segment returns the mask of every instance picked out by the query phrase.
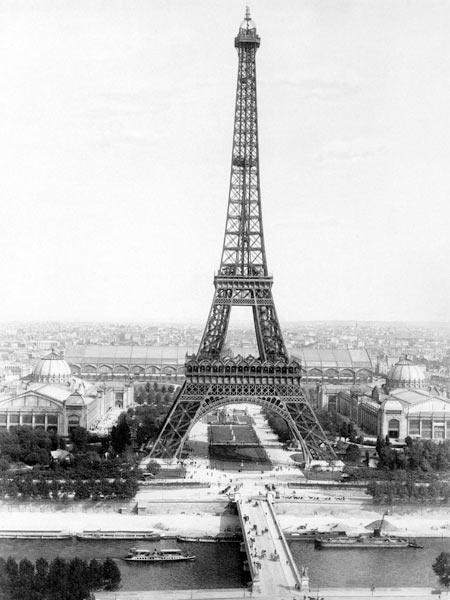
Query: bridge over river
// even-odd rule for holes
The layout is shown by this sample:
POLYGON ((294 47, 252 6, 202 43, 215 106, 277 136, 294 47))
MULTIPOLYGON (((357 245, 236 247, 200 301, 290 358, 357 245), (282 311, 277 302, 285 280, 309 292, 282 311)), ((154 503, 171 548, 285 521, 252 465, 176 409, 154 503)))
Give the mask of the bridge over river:
POLYGON ((253 584, 252 585, 253 592, 265 597, 276 598, 288 597, 287 593, 308 589, 308 580, 306 576, 301 577, 293 558, 275 513, 272 502, 270 492, 266 497, 236 496, 236 504, 244 537, 243 543, 247 556, 247 562, 253 584))
POLYGON ((386 600, 422 600, 441 597, 436 591, 429 588, 327 588, 319 590, 309 588, 309 582, 306 572, 299 572, 282 531, 273 506, 271 493, 257 496, 241 488, 235 499, 243 534, 242 550, 246 552, 246 560, 252 581, 251 586, 247 589, 148 590, 132 591, 96 592, 94 597, 98 600, 241 600, 247 598, 256 598, 260 600, 371 600, 376 598, 386 600))
POLYGON ((154 600, 167 599, 180 600, 189 598, 196 599, 225 599, 258 597, 262 600, 271 599, 302 600, 308 589, 308 578, 300 575, 275 513, 272 503, 271 493, 257 496, 246 492, 241 488, 240 493, 236 493, 235 500, 243 533, 242 549, 246 554, 246 564, 249 570, 252 583, 248 589, 192 590, 136 591, 98 592, 94 595, 99 600, 154 600))

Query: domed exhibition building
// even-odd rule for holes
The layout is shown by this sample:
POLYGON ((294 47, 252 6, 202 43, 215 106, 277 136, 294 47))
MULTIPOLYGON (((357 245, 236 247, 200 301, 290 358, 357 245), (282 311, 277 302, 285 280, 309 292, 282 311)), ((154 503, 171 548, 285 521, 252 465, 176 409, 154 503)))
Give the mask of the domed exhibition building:
POLYGON ((0 428, 8 429, 19 426, 26 426, 38 429, 52 430, 63 436, 68 435, 72 428, 80 426, 93 431, 105 415, 114 407, 127 408, 133 401, 133 386, 124 384, 93 382, 89 382, 74 376, 69 365, 61 355, 53 351, 42 357, 34 367, 32 373, 18 381, 15 387, 9 387, 0 394, 0 428))
POLYGON ((403 355, 390 369, 386 377, 386 382, 380 386, 354 386, 346 391, 342 391, 336 396, 335 410, 353 421, 365 432, 372 435, 388 436, 392 439, 402 441, 407 437, 438 440, 450 439, 450 399, 447 390, 439 389, 431 385, 427 378, 424 367, 403 355))

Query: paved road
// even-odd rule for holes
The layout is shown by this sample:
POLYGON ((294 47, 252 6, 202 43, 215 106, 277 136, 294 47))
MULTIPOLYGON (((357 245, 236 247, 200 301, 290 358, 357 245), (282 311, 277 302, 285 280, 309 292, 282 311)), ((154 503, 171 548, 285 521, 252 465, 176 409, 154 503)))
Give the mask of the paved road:
MULTIPOLYGON (((367 589, 351 589, 344 588, 305 592, 298 592, 294 594, 285 591, 279 596, 267 596, 246 590, 229 589, 213 590, 173 590, 122 592, 96 592, 94 597, 98 600, 241 600, 253 598, 260 600, 370 600, 437 600, 441 597, 429 588, 401 588, 395 589, 383 588, 377 589, 373 593, 367 589)), ((448 597, 442 591, 442 600, 448 597)))

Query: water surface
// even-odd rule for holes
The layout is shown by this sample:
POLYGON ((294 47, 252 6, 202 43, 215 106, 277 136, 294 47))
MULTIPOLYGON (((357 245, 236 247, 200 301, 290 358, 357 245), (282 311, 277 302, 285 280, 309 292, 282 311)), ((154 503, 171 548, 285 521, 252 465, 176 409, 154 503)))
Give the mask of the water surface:
POLYGON ((328 549, 316 550, 313 542, 295 541, 289 543, 295 561, 298 567, 307 566, 309 570, 310 581, 313 588, 320 587, 369 587, 373 585, 377 587, 425 587, 436 586, 438 581, 432 569, 432 565, 441 551, 450 551, 450 538, 417 538, 418 543, 425 547, 421 549, 328 549))
POLYGON ((240 543, 179 543, 165 539, 159 542, 151 542, 131 540, 98 541, 58 540, 0 540, 0 556, 4 558, 11 556, 19 560, 25 557, 33 561, 42 556, 50 561, 57 556, 68 559, 78 557, 89 561, 93 558, 100 560, 110 557, 116 559, 122 575, 122 589, 129 590, 223 588, 238 588, 246 585, 246 577, 243 570, 243 555, 240 551, 240 543), (197 559, 191 562, 148 564, 126 562, 122 559, 132 546, 144 548, 179 548, 195 555, 197 559))

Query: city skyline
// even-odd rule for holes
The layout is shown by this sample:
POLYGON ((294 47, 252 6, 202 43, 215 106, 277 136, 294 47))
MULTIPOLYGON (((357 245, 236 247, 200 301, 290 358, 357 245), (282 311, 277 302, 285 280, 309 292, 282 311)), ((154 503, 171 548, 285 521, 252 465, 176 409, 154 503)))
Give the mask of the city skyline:
MULTIPOLYGON (((242 2, 152 2, 126 4, 97 2, 27 5, 11 4, 1 6, 4 51, 2 95, 7 117, 1 150, 5 170, 1 208, 3 220, 1 277, 7 288, 0 302, 1 320, 205 321, 213 289, 212 276, 219 264, 228 189, 237 54, 230 43, 243 12, 242 2)), ((330 321, 449 321, 450 280, 445 275, 450 249, 445 227, 448 215, 449 95, 449 42, 446 35, 450 9, 443 1, 429 4, 402 2, 288 3, 281 9, 265 1, 251 7, 263 43, 257 57, 263 211, 269 268, 275 279, 274 293, 281 322, 330 321)))

